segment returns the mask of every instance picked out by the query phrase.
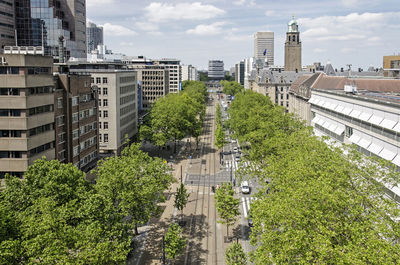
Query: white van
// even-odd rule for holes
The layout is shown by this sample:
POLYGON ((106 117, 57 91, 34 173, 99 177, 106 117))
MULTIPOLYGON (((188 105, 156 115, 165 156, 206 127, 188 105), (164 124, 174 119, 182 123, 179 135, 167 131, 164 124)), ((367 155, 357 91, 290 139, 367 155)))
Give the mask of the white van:
POLYGON ((244 194, 249 194, 250 192, 250 188, 248 182, 249 181, 242 181, 241 184, 241 192, 244 194))

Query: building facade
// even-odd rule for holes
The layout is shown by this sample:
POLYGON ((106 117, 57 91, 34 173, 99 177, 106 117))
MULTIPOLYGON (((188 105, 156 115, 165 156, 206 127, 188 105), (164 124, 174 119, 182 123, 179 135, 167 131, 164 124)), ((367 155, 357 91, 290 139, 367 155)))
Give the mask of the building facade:
POLYGON ((243 61, 241 61, 235 65, 235 81, 239 83, 243 86, 244 86, 245 72, 245 62, 243 61))
POLYGON ((98 129, 98 114, 97 101, 98 103, 97 89, 91 88, 91 78, 89 74, 73 74, 63 70, 64 66, 60 65, 56 74, 56 90, 54 94, 55 106, 55 119, 57 122, 55 127, 56 149, 56 159, 65 163, 72 163, 78 167, 82 171, 87 172, 96 166, 98 159, 99 144, 98 139, 99 132, 98 129))
POLYGON ((288 24, 288 30, 286 34, 285 51, 285 63, 284 67, 285 71, 295 71, 299 72, 302 71, 302 47, 300 39, 300 33, 298 27, 297 21, 293 18, 288 24))
POLYGON ((199 80, 197 69, 191 65, 183 65, 181 66, 182 76, 182 81, 190 80, 191 81, 195 81, 199 80))
POLYGON ((209 60, 208 67, 208 78, 211 80, 222 80, 225 78, 224 63, 222 60, 209 60))
POLYGON ((274 65, 274 32, 256 32, 254 36, 254 57, 263 61, 263 62, 267 61, 269 66, 270 65, 274 65))
POLYGON ((399 78, 400 76, 400 55, 396 55, 392 56, 384 56, 383 58, 383 62, 384 76, 387 77, 392 77, 399 78))
POLYGON ((87 51, 86 40, 86 0, 41 1, 15 0, 15 16, 17 35, 17 42, 18 46, 40 46, 44 47, 44 54, 59 59, 59 38, 62 37, 64 41, 64 55, 66 59, 71 57, 80 58, 86 58, 87 51))
POLYGON ((145 68, 140 69, 136 68, 138 76, 138 80, 139 80, 141 84, 142 102, 142 110, 149 110, 158 98, 166 96, 169 92, 169 71, 162 66, 145 66, 145 68))
POLYGON ((45 156, 48 160, 55 159, 54 98, 53 90, 55 89, 52 70, 53 62, 52 57, 16 54, 2 54, 0 59, 0 129, 1 133, 0 146, 0 176, 2 179, 7 172, 18 177, 22 177, 27 168, 36 160, 45 156))
POLYGON ((91 22, 88 22, 86 30, 87 53, 90 54, 93 50, 97 49, 98 45, 104 45, 103 27, 100 27, 95 24, 91 22))
POLYGON ((8 0, 4 0, 0 1, 0 54, 5 46, 8 46, 15 45, 15 9, 14 2, 16 1, 8 0))
POLYGON ((180 91, 181 87, 182 78, 180 60, 172 59, 161 59, 157 60, 154 60, 154 65, 159 66, 164 66, 167 71, 168 69, 168 74, 169 74, 168 78, 169 84, 169 93, 177 93, 180 91))

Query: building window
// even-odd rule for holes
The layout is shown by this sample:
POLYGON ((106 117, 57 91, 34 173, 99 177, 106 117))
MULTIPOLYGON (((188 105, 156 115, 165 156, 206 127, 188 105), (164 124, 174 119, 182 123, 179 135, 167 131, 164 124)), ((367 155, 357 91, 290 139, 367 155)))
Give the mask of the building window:
POLYGON ((103 89, 103 95, 108 95, 108 90, 105 86, 103 89))
POLYGON ((104 142, 108 143, 108 134, 104 134, 104 142))
POLYGON ((353 134, 353 128, 347 126, 345 127, 346 137, 350 138, 348 137, 351 137, 353 134))
POLYGON ((91 83, 94 84, 94 79, 95 78, 91 77, 91 83))
POLYGON ((79 121, 79 113, 77 112, 75 113, 73 113, 72 116, 72 122, 74 123, 79 121))
POLYGON ((109 100, 105 99, 103 101, 103 106, 106 107, 108 106, 108 101, 109 100))
POLYGON ((103 84, 107 84, 108 82, 108 81, 107 77, 103 77, 103 84))
POLYGON ((102 129, 102 122, 99 122, 99 129, 102 129))
POLYGON ((63 150, 59 152, 58 155, 58 159, 61 161, 65 160, 66 156, 66 152, 67 151, 63 150))
POLYGON ((103 127, 106 131, 108 128, 108 122, 104 122, 104 127, 103 127))
POLYGON ((101 88, 99 86, 98 91, 98 95, 101 95, 101 88))
POLYGON ((102 106, 101 101, 101 99, 98 100, 98 105, 101 106, 102 106))
POLYGON ((57 122, 58 127, 59 126, 64 125, 65 121, 65 118, 63 114, 62 116, 59 116, 56 118, 57 122))
POLYGON ((79 138, 79 129, 75 129, 73 132, 73 140, 75 140, 79 138))
POLYGON ((102 134, 99 134, 99 142, 102 142, 102 134))
POLYGON ((63 106, 63 98, 61 97, 59 98, 57 98, 57 106, 58 108, 62 108, 63 106))
POLYGON ((77 147, 76 145, 73 149, 73 155, 74 157, 78 155, 79 153, 79 144, 77 147))
POLYGON ((62 133, 58 134, 58 142, 59 144, 64 143, 66 138, 66 134, 65 133, 62 133))
POLYGON ((96 79, 96 84, 100 84, 101 83, 101 79, 102 78, 98 77, 96 79))
POLYGON ((79 98, 80 97, 76 96, 72 98, 72 106, 77 106, 78 104, 79 98))
POLYGON ((108 112, 106 109, 103 113, 103 117, 106 118, 108 118, 108 112))
POLYGON ((99 110, 98 113, 98 115, 101 119, 102 115, 102 111, 99 110))

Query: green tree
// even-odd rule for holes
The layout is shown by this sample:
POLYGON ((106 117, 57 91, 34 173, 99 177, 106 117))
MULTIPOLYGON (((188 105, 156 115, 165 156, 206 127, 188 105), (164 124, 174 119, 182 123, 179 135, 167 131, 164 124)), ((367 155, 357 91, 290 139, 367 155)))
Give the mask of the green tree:
POLYGON ((223 93, 227 95, 231 95, 233 96, 239 93, 244 92, 244 89, 242 85, 234 81, 228 81, 222 80, 220 83, 223 88, 223 93))
POLYGON ((224 183, 221 187, 216 190, 215 201, 216 208, 219 215, 222 220, 221 223, 226 224, 227 228, 227 236, 229 236, 229 226, 233 225, 236 222, 237 218, 240 214, 239 210, 239 206, 240 200, 234 197, 234 191, 231 183, 224 183))
POLYGON ((174 261, 181 255, 185 247, 186 243, 186 238, 184 237, 182 228, 176 223, 172 223, 169 227, 167 232, 165 236, 165 249, 166 255, 168 260, 174 261))
POLYGON ((223 131, 221 124, 216 126, 215 137, 215 145, 220 149, 226 144, 225 135, 224 129, 223 131))
POLYGON ((180 211, 181 211, 181 220, 183 217, 183 210, 186 205, 188 201, 189 195, 190 195, 187 191, 183 183, 181 183, 179 187, 177 189, 175 197, 174 206, 176 208, 180 211))
POLYGON ((228 247, 225 253, 226 263, 228 265, 243 265, 247 264, 247 258, 246 254, 243 249, 241 244, 239 243, 234 242, 228 247))

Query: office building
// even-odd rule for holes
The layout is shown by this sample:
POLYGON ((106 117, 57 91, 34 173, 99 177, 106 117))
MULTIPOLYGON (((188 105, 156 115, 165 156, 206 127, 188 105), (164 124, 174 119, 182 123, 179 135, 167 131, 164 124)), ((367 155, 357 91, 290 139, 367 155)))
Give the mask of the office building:
MULTIPOLYGON (((54 98, 53 90, 55 89, 52 70, 53 62, 52 57, 18 54, 0 54, 0 65, 0 132, 1 136, 0 143, 0 176, 2 179, 7 172, 18 177, 22 177, 28 166, 33 164, 34 161, 45 156, 48 160, 55 159, 54 98)), ((57 122, 61 124, 63 121, 61 117, 57 122)))
POLYGON ((103 28, 104 27, 99 27, 95 24, 91 22, 88 22, 86 30, 87 46, 87 53, 90 54, 93 50, 97 49, 98 45, 104 45, 103 28))
POLYGON ((294 71, 298 72, 302 71, 302 47, 300 39, 300 33, 298 27, 297 21, 293 18, 288 24, 288 30, 286 34, 285 51, 285 63, 284 67, 285 71, 294 71))
POLYGON ((197 69, 191 65, 183 65, 181 66, 182 76, 182 81, 191 80, 189 81, 194 81, 199 80, 198 75, 197 69))
POLYGON ((274 32, 256 32, 254 36, 254 57, 263 61, 268 63, 269 66, 274 65, 274 32))
POLYGON ((169 71, 164 68, 164 66, 152 66, 150 65, 143 68, 133 68, 137 70, 138 79, 141 83, 141 87, 142 99, 141 97, 142 105, 141 109, 145 110, 149 110, 158 98, 163 97, 169 93, 169 71))
POLYGON ((239 63, 235 64, 235 81, 243 86, 244 85, 245 73, 245 61, 240 61, 239 63))
POLYGON ((0 51, 1 53, 4 47, 4 46, 8 46, 15 45, 15 11, 14 2, 16 1, 8 0, 3 0, 1 1, 0 2, 0 51))
POLYGON ((387 77, 391 77, 400 78, 400 55, 395 55, 393 56, 384 56, 383 58, 383 62, 384 76, 387 77))
POLYGON ((40 46, 44 47, 44 55, 53 56, 55 60, 62 61, 59 57, 59 42, 60 36, 63 40, 63 44, 64 50, 61 56, 67 59, 71 57, 80 58, 86 58, 87 51, 86 38, 86 7, 85 0, 41 1, 37 1, 15 0, 15 17, 17 33, 17 42, 18 46, 40 46))
POLYGON ((169 86, 169 92, 167 93, 177 93, 180 91, 181 87, 182 78, 180 60, 174 59, 159 59, 153 61, 154 65, 159 66, 164 66, 167 71, 168 69, 168 74, 169 74, 168 78, 169 86))
POLYGON ((72 163, 82 171, 87 172, 96 166, 98 159, 99 144, 98 139, 99 132, 98 129, 98 114, 97 101, 98 103, 97 89, 91 86, 91 76, 88 74, 74 74, 69 72, 68 66, 64 64, 56 67, 55 77, 56 79, 56 89, 54 93, 55 109, 55 120, 57 121, 55 125, 56 151, 56 159, 65 163, 72 163))
POLYGON ((209 80, 223 80, 225 77, 224 62, 221 60, 209 60, 208 67, 208 76, 209 80))

